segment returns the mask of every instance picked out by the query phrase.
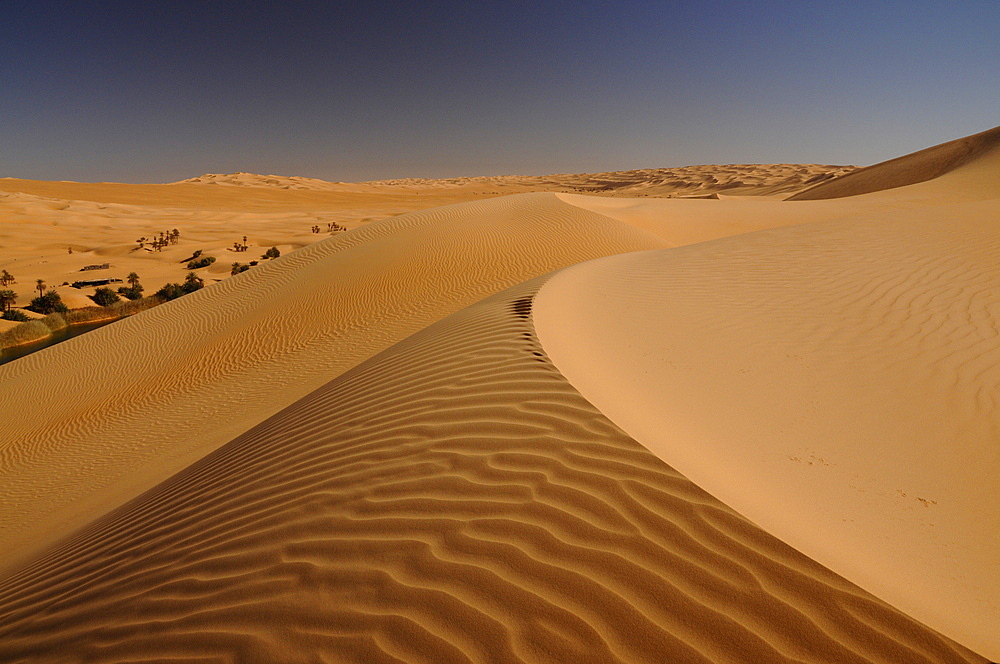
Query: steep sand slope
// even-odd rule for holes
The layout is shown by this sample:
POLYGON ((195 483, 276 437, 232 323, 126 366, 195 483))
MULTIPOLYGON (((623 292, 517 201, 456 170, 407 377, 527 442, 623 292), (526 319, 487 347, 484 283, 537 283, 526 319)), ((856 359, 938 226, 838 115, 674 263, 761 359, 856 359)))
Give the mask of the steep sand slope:
MULTIPOLYGON (((814 200, 852 196, 916 184, 951 174, 972 169, 987 178, 979 178, 979 183, 988 186, 996 193, 1000 187, 1000 126, 987 131, 945 143, 849 173, 791 196, 788 200, 814 200)), ((949 187, 958 184, 949 181, 949 187)))
POLYGON ((561 271, 540 291, 535 312, 539 338, 556 366, 581 393, 619 426, 710 493, 760 524, 764 529, 909 614, 984 655, 1000 660, 1000 505, 996 497, 1000 467, 1000 232, 1000 201, 993 200, 765 231, 693 246, 598 260, 561 271))
POLYGON ((425 326, 492 293, 554 269, 603 255, 666 246, 653 236, 616 221, 563 203, 550 194, 529 194, 434 209, 395 218, 325 240, 199 292, 0 367, 0 411, 5 415, 0 437, 0 484, 3 488, 0 521, 0 569, 140 493, 344 371, 425 326))
POLYGON ((672 662, 838 662, 983 662, 975 656, 845 582, 735 514, 626 436, 574 391, 548 361, 533 334, 530 299, 538 281, 505 292, 438 323, 358 366, 62 544, 0 584, 0 660, 13 663, 162 661, 181 662, 672 662))

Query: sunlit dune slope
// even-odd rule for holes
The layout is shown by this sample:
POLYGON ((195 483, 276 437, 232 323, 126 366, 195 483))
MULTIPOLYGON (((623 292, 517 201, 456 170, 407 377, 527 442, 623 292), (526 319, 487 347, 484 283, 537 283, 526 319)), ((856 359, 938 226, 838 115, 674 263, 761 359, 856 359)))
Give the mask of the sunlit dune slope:
POLYGON ((0 367, 0 410, 5 416, 0 433, 0 486, 4 486, 0 523, 0 568, 129 499, 353 366, 433 322, 492 293, 557 268, 604 255, 665 246, 658 238, 625 224, 566 204, 550 194, 531 194, 456 205, 398 217, 325 240, 180 299, 0 367))
MULTIPOLYGON (((858 195, 921 183, 946 175, 965 175, 964 171, 974 170, 973 176, 979 185, 989 187, 996 195, 1000 195, 1000 126, 990 130, 935 146, 849 173, 791 196, 788 200, 815 200, 858 195)), ((948 181, 948 185, 966 188, 971 184, 966 177, 963 182, 948 181)))
POLYGON ((538 280, 506 291, 441 321, 345 373, 0 581, 0 660, 7 662, 241 661, 246 662, 669 662, 673 663, 868 662, 984 662, 977 657, 834 575, 731 511, 626 436, 578 394, 554 368, 536 339, 530 315, 538 280))
POLYGON ((561 271, 542 288, 535 303, 538 336, 555 365, 584 396, 624 430, 699 485, 776 536, 902 610, 986 656, 1000 660, 1000 503, 997 499, 1000 458, 1000 200, 989 200, 770 230, 677 249, 601 259, 561 271))

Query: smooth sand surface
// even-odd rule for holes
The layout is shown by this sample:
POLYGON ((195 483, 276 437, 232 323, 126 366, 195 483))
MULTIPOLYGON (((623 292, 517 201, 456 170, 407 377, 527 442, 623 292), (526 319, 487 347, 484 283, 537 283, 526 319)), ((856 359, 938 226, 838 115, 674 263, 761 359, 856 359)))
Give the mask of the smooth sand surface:
POLYGON ((1000 184, 997 177, 982 177, 982 171, 1000 172, 1000 126, 984 132, 938 145, 846 174, 834 180, 829 180, 791 196, 788 200, 816 200, 872 193, 939 179, 934 186, 924 189, 938 193, 949 191, 962 191, 971 196, 985 192, 996 194, 1000 184))
MULTIPOLYGON (((1000 197, 985 198, 1000 182, 996 150, 954 171, 957 182, 979 179, 976 186, 955 196, 982 200, 866 215, 866 196, 854 197, 857 218, 775 229, 677 249, 610 257, 564 270, 541 289, 535 309, 539 338, 560 372, 612 421, 709 492, 788 543, 909 614, 988 657, 1000 660, 1000 504, 995 497, 1000 475, 1000 421, 997 388, 1000 383, 1000 197)), ((949 184, 937 180, 892 190, 907 201, 931 195, 949 184)), ((869 196, 889 201, 888 191, 869 196)))
POLYGON ((618 430, 560 377, 536 341, 530 314, 536 281, 509 290, 443 320, 340 376, 50 551, 0 584, 0 660, 7 662, 239 661, 244 662, 762 662, 978 662, 982 660, 824 569, 721 504, 618 430))

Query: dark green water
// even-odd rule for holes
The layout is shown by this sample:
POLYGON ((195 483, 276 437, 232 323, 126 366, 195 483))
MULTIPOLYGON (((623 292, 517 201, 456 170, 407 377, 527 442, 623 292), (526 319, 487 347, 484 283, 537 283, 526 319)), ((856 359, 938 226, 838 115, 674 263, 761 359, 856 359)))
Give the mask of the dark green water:
POLYGON ((72 325, 55 332, 49 336, 32 343, 0 350, 0 364, 7 363, 66 340, 81 335, 116 321, 114 320, 106 320, 72 325))

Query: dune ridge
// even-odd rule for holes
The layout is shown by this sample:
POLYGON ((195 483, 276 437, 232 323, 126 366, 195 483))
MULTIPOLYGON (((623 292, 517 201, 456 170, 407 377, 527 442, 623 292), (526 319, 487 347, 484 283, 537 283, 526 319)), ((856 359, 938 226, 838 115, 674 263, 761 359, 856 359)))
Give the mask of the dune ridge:
POLYGON ((463 204, 400 216, 325 240, 203 290, 0 367, 0 410, 11 414, 0 434, 0 482, 4 487, 4 508, 0 513, 1 566, 129 499, 344 371, 430 323, 502 289, 562 266, 603 255, 666 246, 658 238, 625 224, 566 204, 549 194, 531 194, 463 204))
POLYGON ((9 662, 239 661, 328 662, 978 662, 983 660, 854 587, 737 515, 626 436, 575 391, 550 363, 533 332, 531 299, 544 277, 505 291, 431 326, 348 371, 0 581, 0 659, 9 662))
POLYGON ((816 200, 861 195, 926 182, 943 176, 986 159, 984 176, 993 182, 995 192, 998 185, 1000 169, 1000 126, 986 131, 944 143, 851 172, 821 183, 790 196, 787 200, 795 201, 816 200))
POLYGON ((540 290, 534 315, 539 338, 560 372, 610 419, 697 484, 783 540, 923 622, 988 657, 1000 659, 1000 566, 1000 512, 995 496, 1000 467, 1000 419, 996 387, 1000 382, 1000 335, 995 318, 1000 308, 1000 207, 995 199, 775 229, 674 249, 600 259, 562 270, 540 290))

